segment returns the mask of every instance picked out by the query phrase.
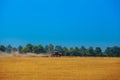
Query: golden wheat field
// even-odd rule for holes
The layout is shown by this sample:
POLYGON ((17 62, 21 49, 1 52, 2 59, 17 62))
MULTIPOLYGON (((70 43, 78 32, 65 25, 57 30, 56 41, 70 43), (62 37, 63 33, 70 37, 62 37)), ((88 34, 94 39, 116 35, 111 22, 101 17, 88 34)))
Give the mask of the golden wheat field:
POLYGON ((70 57, 64 57, 56 58, 48 57, 50 58, 32 57, 3 57, 5 58, 0 58, 0 80, 120 80, 120 58, 92 58, 70 57))

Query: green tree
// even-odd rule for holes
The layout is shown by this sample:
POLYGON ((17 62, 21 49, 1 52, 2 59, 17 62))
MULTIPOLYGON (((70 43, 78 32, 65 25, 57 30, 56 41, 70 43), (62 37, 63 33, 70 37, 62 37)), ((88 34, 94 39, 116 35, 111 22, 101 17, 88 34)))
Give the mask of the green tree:
POLYGON ((79 48, 77 47, 73 48, 70 48, 70 56, 81 56, 81 53, 79 48))
POLYGON ((6 49, 4 45, 0 45, 0 50, 1 52, 5 52, 6 49))
POLYGON ((67 47, 63 47, 63 54, 64 56, 68 56, 69 55, 69 51, 67 47))
POLYGON ((120 47, 115 46, 113 47, 109 47, 105 50, 104 54, 105 52, 106 56, 116 57, 120 57, 120 47))
POLYGON ((88 50, 88 54, 86 55, 91 56, 95 56, 94 50, 93 47, 89 47, 88 50))
POLYGON ((73 56, 74 50, 73 46, 72 48, 71 46, 69 53, 70 51, 70 56, 73 56))
POLYGON ((108 47, 104 50, 106 51, 104 52, 106 56, 112 56, 112 51, 110 47, 108 47))
POLYGON ((22 53, 23 48, 20 44, 20 46, 18 46, 18 52, 21 53, 22 53))
POLYGON ((16 46, 15 48, 14 46, 12 49, 13 52, 16 52, 17 50, 16 46))
POLYGON ((58 45, 56 46, 55 47, 55 51, 57 51, 61 53, 63 53, 62 46, 58 45))
POLYGON ((77 47, 75 47, 73 51, 73 56, 81 56, 81 53, 79 48, 77 47))
POLYGON ((102 51, 100 47, 96 47, 95 52, 95 56, 102 56, 102 51))
POLYGON ((23 48, 22 52, 24 53, 28 53, 28 52, 32 53, 33 44, 32 46, 32 44, 28 44, 24 47, 26 48, 23 48))
POLYGON ((82 45, 80 49, 81 55, 82 56, 87 56, 87 49, 83 46, 82 45))
POLYGON ((48 53, 53 53, 54 51, 54 45, 50 44, 48 45, 46 45, 45 48, 45 52, 48 53))
POLYGON ((45 50, 43 46, 42 45, 38 45, 38 52, 41 53, 45 53, 45 50))
POLYGON ((12 46, 9 44, 6 49, 7 52, 10 53, 12 52, 12 46))
POLYGON ((50 44, 48 47, 48 51, 49 53, 53 53, 54 51, 54 45, 50 44))
POLYGON ((33 46, 32 48, 32 52, 35 53, 37 53, 38 55, 39 51, 38 46, 33 46))
POLYGON ((115 46, 113 47, 112 48, 112 52, 114 57, 120 57, 120 47, 116 46, 115 46))
POLYGON ((49 53, 49 46, 47 44, 45 47, 45 52, 48 53, 49 53))

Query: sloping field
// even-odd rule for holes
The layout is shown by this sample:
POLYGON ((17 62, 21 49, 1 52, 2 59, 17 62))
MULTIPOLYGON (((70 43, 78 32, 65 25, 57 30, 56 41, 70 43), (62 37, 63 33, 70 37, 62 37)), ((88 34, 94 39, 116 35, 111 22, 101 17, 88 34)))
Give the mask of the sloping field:
POLYGON ((73 58, 75 57, 71 58, 64 57, 58 58, 54 58, 48 57, 50 58, 32 57, 4 57, 0 58, 0 80, 120 80, 120 58, 79 58, 81 57, 73 58))

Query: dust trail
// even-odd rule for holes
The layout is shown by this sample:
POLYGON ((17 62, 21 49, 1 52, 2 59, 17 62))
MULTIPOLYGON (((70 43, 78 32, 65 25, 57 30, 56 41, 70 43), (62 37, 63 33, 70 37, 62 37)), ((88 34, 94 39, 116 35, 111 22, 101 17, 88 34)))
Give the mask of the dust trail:
POLYGON ((0 57, 50 57, 52 55, 49 53, 42 53, 38 54, 32 53, 24 53, 14 52, 10 53, 0 52, 0 57))

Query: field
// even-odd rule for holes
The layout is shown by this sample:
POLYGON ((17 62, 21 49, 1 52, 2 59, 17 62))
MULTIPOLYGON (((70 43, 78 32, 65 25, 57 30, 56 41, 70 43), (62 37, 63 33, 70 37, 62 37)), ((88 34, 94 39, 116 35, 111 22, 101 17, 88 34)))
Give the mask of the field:
POLYGON ((46 58, 36 57, 1 57, 0 60, 0 80, 120 80, 120 58, 93 58, 75 57, 66 57, 54 58, 50 57, 46 58))

